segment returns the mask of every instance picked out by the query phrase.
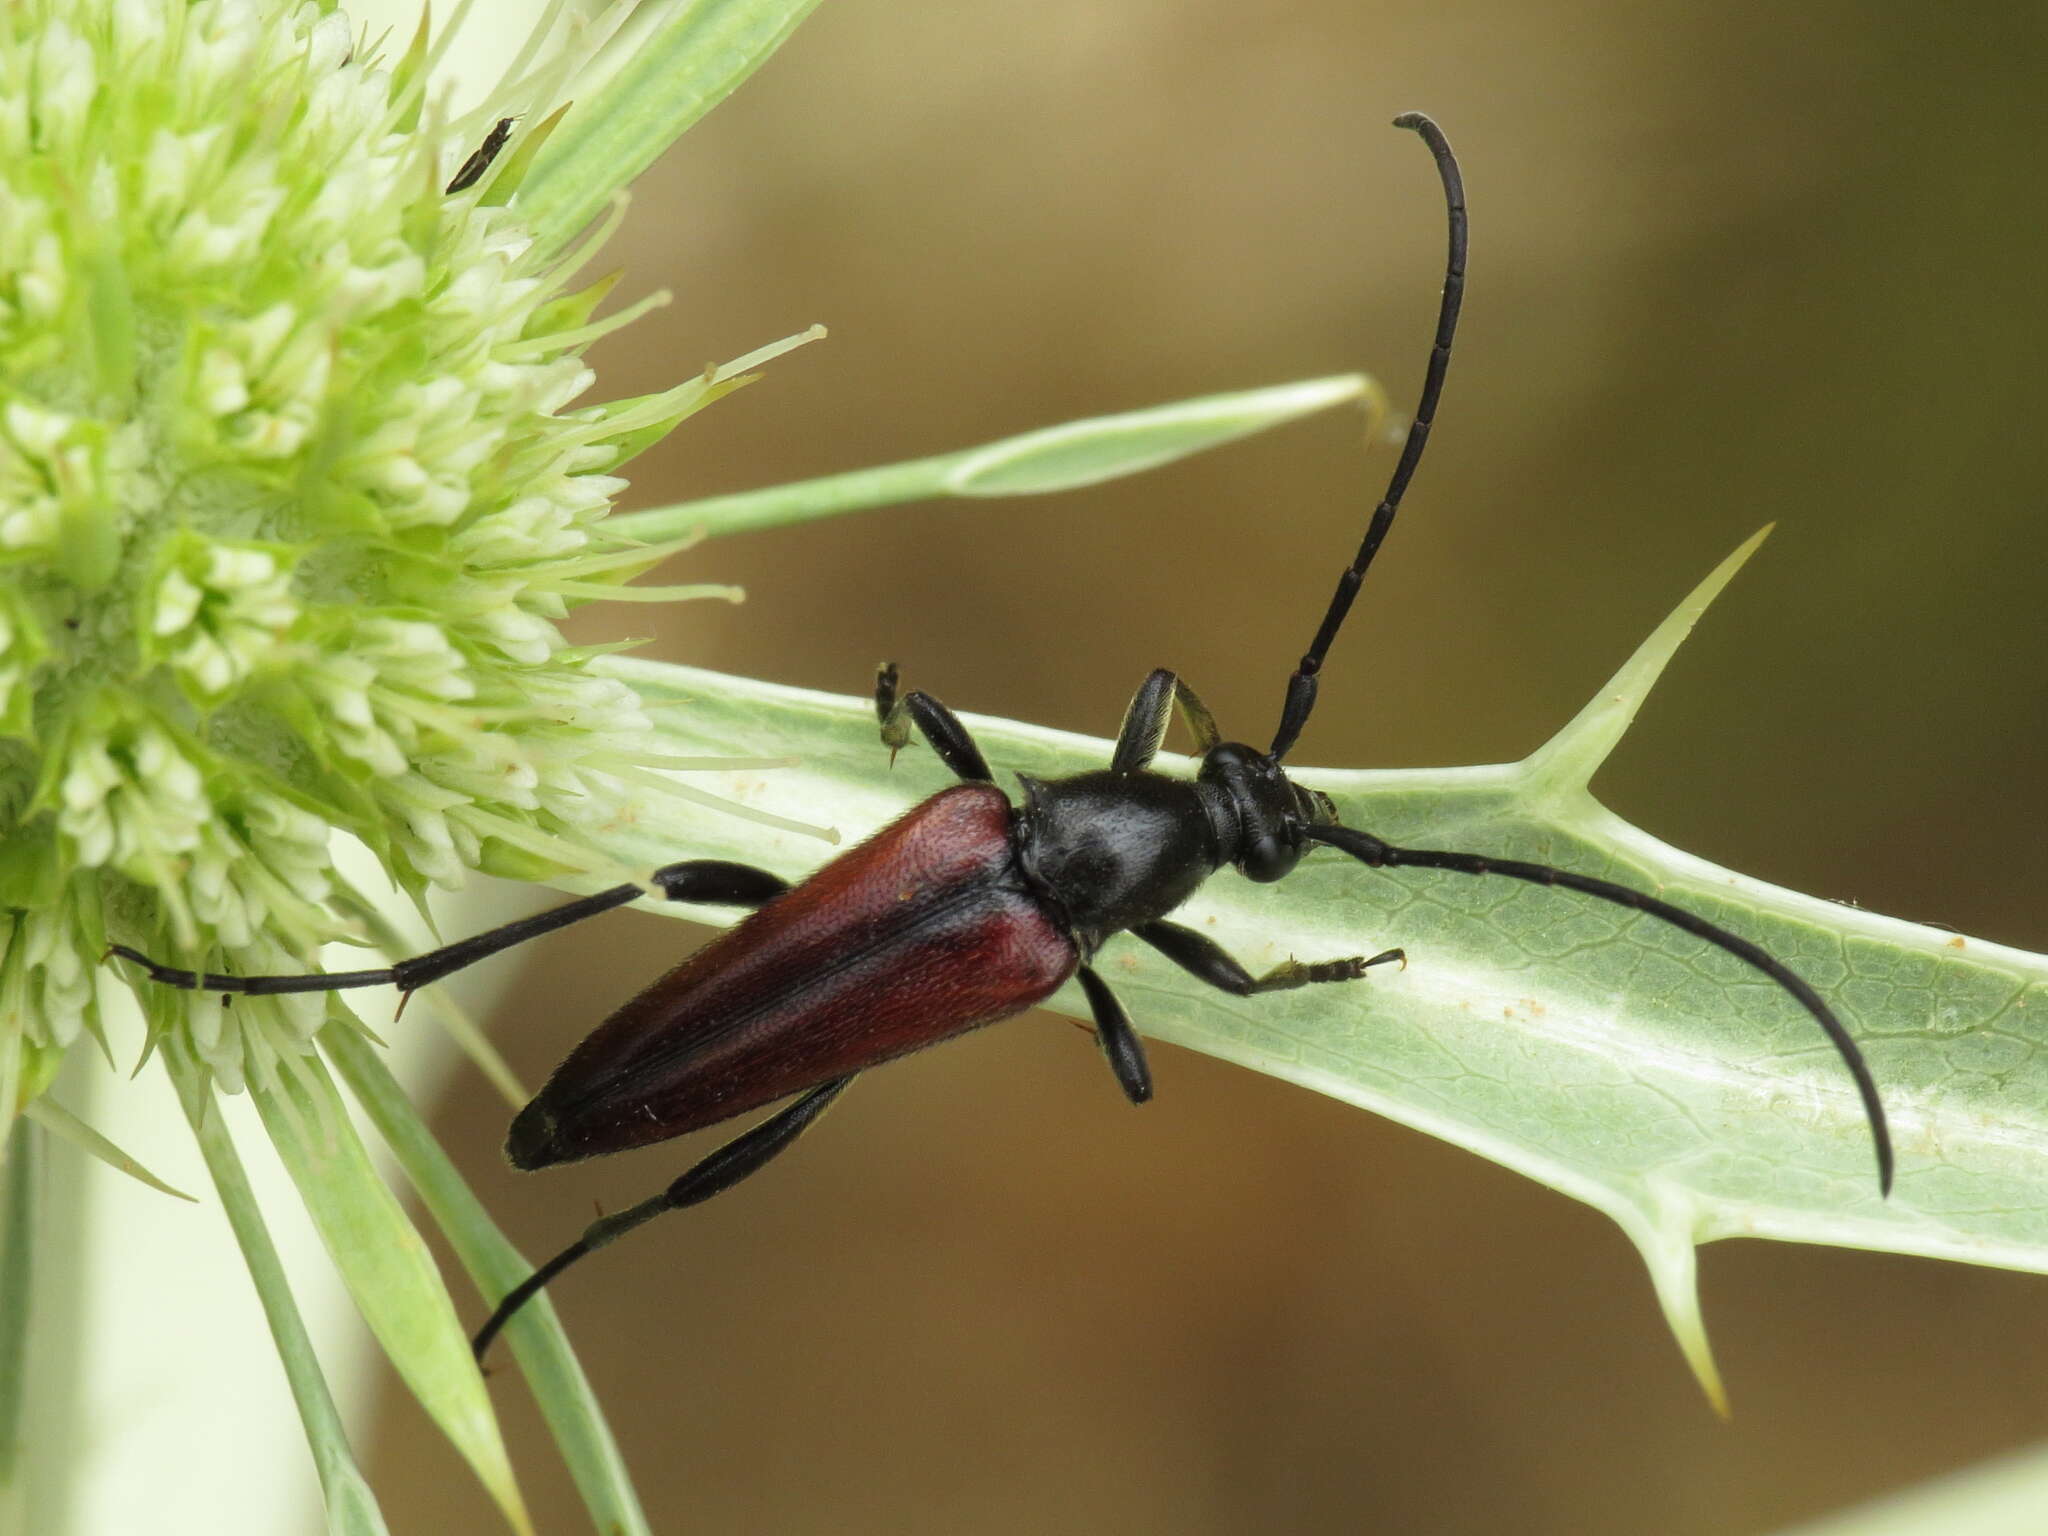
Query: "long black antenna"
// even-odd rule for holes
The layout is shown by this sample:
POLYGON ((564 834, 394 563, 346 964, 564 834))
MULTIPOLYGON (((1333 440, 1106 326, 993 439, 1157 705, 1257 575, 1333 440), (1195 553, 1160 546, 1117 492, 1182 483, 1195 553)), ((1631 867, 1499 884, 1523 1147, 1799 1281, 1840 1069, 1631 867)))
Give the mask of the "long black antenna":
POLYGON ((1418 111, 1396 116, 1392 125, 1417 131, 1432 153, 1443 185, 1448 210, 1449 248, 1436 334, 1423 389, 1398 462, 1354 560, 1340 578, 1332 600, 1311 645, 1289 679, 1282 717, 1269 752, 1278 761, 1292 748, 1316 701, 1318 675, 1329 649, 1348 614, 1366 572, 1386 536, 1425 447, 1444 382, 1463 295, 1468 238, 1468 223, 1460 168, 1445 137, 1434 121, 1418 111))
POLYGON ((1586 894, 1653 916, 1724 950, 1764 974, 1796 999, 1818 1023, 1845 1063, 1856 1086, 1873 1140, 1882 1194, 1888 1196, 1894 1179, 1894 1154, 1886 1116, 1875 1080, 1858 1046, 1830 1007, 1805 980, 1753 942, 1662 899, 1610 881, 1539 864, 1472 853, 1399 847, 1364 832, 1335 825, 1303 826, 1304 836, 1340 849, 1373 868, 1423 867, 1474 875, 1497 875, 1586 894))

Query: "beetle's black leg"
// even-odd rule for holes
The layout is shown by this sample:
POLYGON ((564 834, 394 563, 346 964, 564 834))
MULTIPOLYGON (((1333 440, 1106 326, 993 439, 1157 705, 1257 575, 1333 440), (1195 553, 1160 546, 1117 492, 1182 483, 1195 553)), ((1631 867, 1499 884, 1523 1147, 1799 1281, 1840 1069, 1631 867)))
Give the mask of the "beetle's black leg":
POLYGON ((1221 743, 1222 738, 1213 716, 1201 699, 1184 681, 1175 677, 1175 699, 1185 722, 1195 739, 1196 755, 1203 756, 1221 743))
POLYGON ((746 1179, 788 1148, 854 1079, 851 1073, 811 1089, 782 1110, 712 1152, 651 1199, 593 1222, 578 1240, 554 1256, 504 1296, 472 1341, 474 1356, 480 1363, 494 1340, 514 1314, 571 1264, 663 1213, 701 1203, 746 1179))
POLYGON ((1077 974, 1088 998, 1095 1022, 1098 1041, 1126 1097, 1134 1104, 1146 1103, 1152 1096, 1152 1082, 1142 1044, 1121 1003, 1092 968, 1083 965, 1077 974))
POLYGON ((1197 755, 1205 754, 1221 741, 1212 715, 1194 692, 1169 669, 1155 669, 1137 690, 1122 722, 1110 770, 1123 775, 1147 768, 1164 742, 1174 705, 1178 705, 1196 740, 1197 755))
POLYGON ((1133 696, 1122 723, 1110 766, 1112 772, 1125 775, 1141 770, 1149 765, 1163 743, 1170 723, 1175 692, 1176 676, 1171 670, 1161 668, 1151 672, 1133 696))
POLYGON ((1750 965, 1791 994, 1817 1021, 1843 1060, 1855 1082, 1873 1137, 1882 1193, 1889 1194, 1893 1176, 1893 1151, 1885 1111, 1874 1079, 1859 1047, 1830 1007, 1805 980, 1758 945, 1683 908, 1625 885, 1540 864, 1463 852, 1398 847, 1364 832, 1335 825, 1318 824, 1301 828, 1305 836, 1341 849, 1371 867, 1425 867, 1476 875, 1498 875, 1540 885, 1566 888, 1645 913, 1710 943, 1750 965))
POLYGON ((790 889, 788 882, 771 872, 750 865, 714 860, 693 860, 660 867, 653 872, 648 883, 654 885, 666 900, 707 905, 727 905, 757 908, 790 889))
POLYGON ((1371 966, 1405 961, 1404 951, 1394 948, 1370 957, 1352 957, 1328 962, 1306 963, 1289 960, 1256 979, 1218 944, 1196 930, 1162 919, 1135 926, 1129 931, 1200 980, 1238 997, 1297 988, 1311 984, 1362 979, 1371 966))
MULTIPOLYGON (((649 894, 642 884, 625 884, 501 926, 381 969, 297 975, 245 976, 187 970, 163 965, 125 945, 111 945, 108 952, 143 966, 154 982, 182 989, 251 994, 273 994, 336 991, 390 984, 408 993, 510 947, 627 904, 649 894)), ((787 883, 766 870, 724 861, 704 860, 678 863, 656 870, 649 880, 666 899, 711 905, 759 906, 787 889, 787 883)))
POLYGON ((897 753, 909 743, 913 724, 949 769, 967 782, 993 782, 993 775, 983 755, 964 726, 944 704, 919 690, 897 696, 899 673, 895 663, 889 662, 878 667, 875 697, 882 742, 890 749, 892 765, 897 753))

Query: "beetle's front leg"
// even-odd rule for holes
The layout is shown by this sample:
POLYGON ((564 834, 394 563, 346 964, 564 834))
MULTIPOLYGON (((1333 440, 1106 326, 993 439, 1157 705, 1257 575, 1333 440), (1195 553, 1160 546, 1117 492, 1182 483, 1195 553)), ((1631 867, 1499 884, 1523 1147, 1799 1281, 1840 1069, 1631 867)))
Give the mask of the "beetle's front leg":
POLYGON ((1362 979, 1370 967, 1391 962, 1405 963, 1405 953, 1393 948, 1371 957, 1352 957, 1328 962, 1306 963, 1288 960, 1257 979, 1220 946, 1196 930, 1161 919, 1135 926, 1129 931, 1201 981, 1238 997, 1297 988, 1311 984, 1362 979))
POLYGON ((1168 669, 1155 669, 1140 686, 1128 707, 1113 752, 1111 772, 1127 775, 1148 768, 1164 741, 1173 709, 1177 706, 1194 737, 1197 756, 1205 755, 1222 741, 1212 715, 1193 690, 1168 669))
POLYGON ((1093 969, 1084 965, 1078 970, 1078 977, 1088 998, 1096 1026, 1097 1038, 1125 1095, 1134 1105, 1148 1102, 1153 1092, 1149 1068, 1141 1042, 1120 1002, 1093 969))
POLYGON ((967 782, 993 782, 993 775, 983 755, 967 730, 945 705, 919 690, 898 696, 899 669, 894 662, 884 662, 878 669, 874 695, 883 744, 889 748, 892 766, 897 753, 910 742, 913 724, 948 768, 967 782))

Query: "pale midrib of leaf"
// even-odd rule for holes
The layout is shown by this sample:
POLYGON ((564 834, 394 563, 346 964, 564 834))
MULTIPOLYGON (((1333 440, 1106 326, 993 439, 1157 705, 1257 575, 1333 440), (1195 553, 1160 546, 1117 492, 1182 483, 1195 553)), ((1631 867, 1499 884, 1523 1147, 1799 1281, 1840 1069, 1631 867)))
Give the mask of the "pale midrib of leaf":
MULTIPOLYGON (((1410 967, 1362 983, 1239 1000, 1202 986, 1132 939, 1113 940, 1098 962, 1144 1032, 1300 1083, 1461 1144, 1608 1212, 1642 1249, 1688 1356, 1711 1384, 1692 1291, 1692 1244, 1738 1234, 1847 1245, 2048 1270, 2048 959, 1770 887, 1679 852, 1612 816, 1557 766, 1582 744, 1563 738, 1522 765, 1402 772, 1303 771, 1299 777, 1335 798, 1344 821, 1394 841, 1547 861, 1660 892, 1766 945, 1829 995, 1870 1057, 1900 1140, 1900 1179, 1890 1201, 1879 1199, 1867 1129, 1845 1070, 1809 1016, 1743 964, 1649 917, 1568 893, 1438 871, 1370 871, 1333 852, 1319 853, 1281 885, 1256 887, 1224 871, 1176 915, 1228 945, 1249 968, 1405 946, 1410 967)), ((834 823, 851 841, 950 781, 927 751, 908 751, 893 774, 877 741, 871 703, 624 658, 603 662, 651 701, 669 753, 799 755, 800 768, 689 779, 757 807, 834 823)), ((589 834, 628 867, 692 857, 742 858, 800 877, 829 853, 812 840, 711 816, 683 824, 622 803, 589 834)), ((1054 776, 1104 765, 1108 742, 970 715, 964 716, 999 774, 1054 776)), ((1608 741, 1580 754, 1589 773, 1654 676, 1703 603, 1700 594, 1603 693, 1608 741)), ((1077 988, 1051 1005, 1086 1018, 1077 988)), ((1188 760, 1162 757, 1163 772, 1190 773, 1188 760)))

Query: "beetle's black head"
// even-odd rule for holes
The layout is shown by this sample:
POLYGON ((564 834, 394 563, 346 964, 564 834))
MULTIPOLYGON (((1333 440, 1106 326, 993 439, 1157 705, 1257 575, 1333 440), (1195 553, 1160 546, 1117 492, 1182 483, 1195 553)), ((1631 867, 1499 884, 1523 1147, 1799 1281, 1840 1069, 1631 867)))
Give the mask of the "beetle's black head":
POLYGON ((1303 826, 1335 824, 1339 818, 1329 797, 1299 785, 1287 777, 1277 757, 1241 743, 1224 742, 1210 749, 1201 760, 1198 781, 1216 791, 1229 812, 1232 834, 1223 839, 1222 857, 1249 879, 1266 884, 1289 875, 1312 845, 1302 834, 1303 826))

